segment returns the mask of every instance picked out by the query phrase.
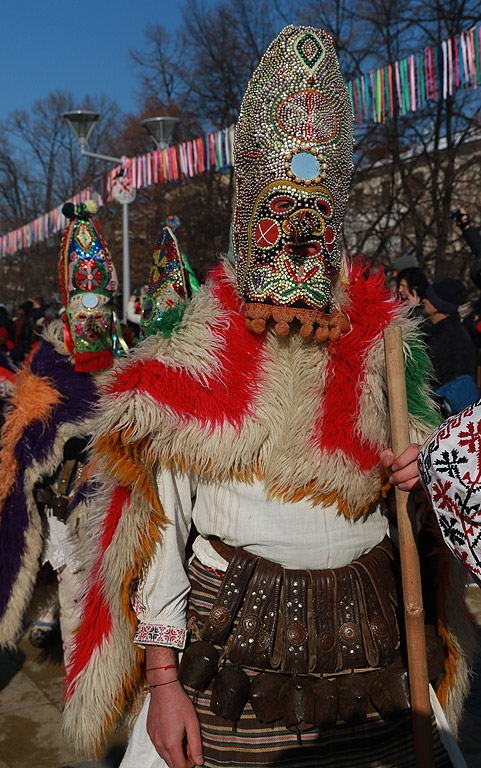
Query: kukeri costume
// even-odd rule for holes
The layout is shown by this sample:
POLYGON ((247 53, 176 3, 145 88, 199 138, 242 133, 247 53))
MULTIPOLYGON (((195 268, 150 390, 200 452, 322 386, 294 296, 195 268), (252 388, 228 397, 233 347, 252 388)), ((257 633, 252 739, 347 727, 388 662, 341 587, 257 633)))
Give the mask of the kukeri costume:
POLYGON ((166 226, 162 229, 157 239, 150 275, 147 295, 142 302, 139 314, 135 315, 130 311, 128 319, 140 325, 142 337, 148 334, 157 332, 161 327, 165 328, 169 321, 169 314, 172 318, 174 314, 170 312, 178 303, 190 298, 197 292, 199 285, 197 278, 179 244, 175 233, 181 226, 180 219, 176 216, 169 216, 166 220, 166 226))
POLYGON ((64 212, 72 219, 63 236, 60 263, 61 291, 66 309, 63 320, 53 321, 44 333, 41 344, 16 377, 2 434, 2 449, 0 457, 0 644, 12 645, 19 634, 41 561, 49 561, 54 569, 61 573, 60 598, 62 609, 61 625, 64 642, 68 642, 76 623, 73 602, 74 582, 81 567, 65 521, 75 513, 78 501, 73 496, 85 457, 84 450, 91 431, 91 420, 98 397, 98 382, 103 370, 111 365, 118 346, 112 311, 112 299, 116 284, 112 261, 98 224, 89 220, 97 207, 90 202, 81 206, 65 205, 64 212))
POLYGON ((140 332, 142 338, 160 332, 165 336, 170 334, 170 330, 178 323, 185 309, 186 302, 198 291, 199 283, 189 263, 179 247, 175 232, 181 226, 178 217, 173 216, 167 218, 167 225, 161 231, 157 239, 156 246, 154 250, 147 294, 141 306, 140 319, 140 332))
MULTIPOLYGON (((103 488, 86 503, 95 548, 86 585, 83 616, 68 681, 65 728, 80 750, 91 751, 143 689, 145 644, 187 648, 179 674, 196 701, 207 766, 299 765, 323 768, 336 764, 340 752, 344 765, 369 766, 374 752, 379 765, 412 765, 412 750, 402 658, 402 625, 393 548, 389 540, 384 494, 388 487, 380 469, 379 450, 389 444, 382 330, 399 324, 404 332, 411 438, 420 440, 436 421, 425 391, 428 364, 413 324, 384 285, 383 275, 367 275, 357 263, 342 268, 338 245, 352 167, 353 115, 330 36, 320 29, 287 27, 269 47, 250 83, 243 102, 235 140, 236 193, 232 234, 236 266, 220 266, 189 304, 180 305, 168 331, 151 335, 115 370, 102 398, 94 451, 103 488), (193 559, 185 566, 185 548, 193 523, 198 534, 193 543, 193 559)), ((456 724, 466 687, 471 634, 461 600, 460 569, 444 548, 436 601, 429 601, 430 673, 452 725, 456 724)), ((144 730, 148 699, 136 723, 124 765, 164 766, 144 730)))

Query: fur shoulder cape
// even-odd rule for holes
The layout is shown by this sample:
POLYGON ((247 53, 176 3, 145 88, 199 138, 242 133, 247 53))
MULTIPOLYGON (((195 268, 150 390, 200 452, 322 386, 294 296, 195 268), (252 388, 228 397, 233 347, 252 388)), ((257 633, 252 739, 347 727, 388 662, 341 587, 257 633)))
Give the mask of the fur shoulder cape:
MULTIPOLYGON (((98 542, 91 557, 81 624, 67 682, 65 731, 80 752, 95 753, 103 736, 130 706, 137 690, 141 687, 143 652, 132 644, 137 622, 130 605, 130 589, 157 545, 169 514, 155 492, 155 474, 158 468, 184 468, 211 479, 235 478, 247 482, 256 477, 264 482, 268 494, 291 502, 307 496, 322 511, 322 502, 337 503, 339 512, 353 519, 369 513, 370 506, 383 491, 384 479, 379 467, 379 451, 389 443, 389 435, 382 331, 392 323, 403 327, 411 439, 419 441, 432 430, 437 418, 427 395, 429 364, 415 327, 400 304, 384 286, 384 275, 366 276, 361 267, 353 265, 340 302, 351 321, 351 330, 337 341, 320 345, 293 335, 281 340, 271 332, 256 337, 246 327, 231 268, 225 265, 217 269, 210 280, 163 334, 149 337, 113 371, 102 396, 96 422, 94 451, 103 485, 97 496, 87 501, 92 540, 98 542)), ((449 612, 458 624, 456 634, 445 632, 453 646, 458 683, 452 721, 467 684, 466 660, 469 633, 457 590, 449 612)), ((445 705, 454 694, 453 674, 446 688, 445 705)))
POLYGON ((381 490, 382 479, 379 470, 379 450, 389 442, 382 332, 388 324, 402 324, 405 334, 412 438, 425 435, 427 425, 434 426, 436 417, 428 401, 426 386, 428 365, 411 322, 403 316, 401 305, 385 290, 382 276, 365 279, 361 270, 354 268, 343 302, 351 321, 351 330, 334 343, 305 342, 297 334, 281 340, 271 332, 261 337, 247 331, 232 274, 220 267, 209 287, 187 308, 175 333, 168 338, 151 337, 115 371, 102 401, 101 416, 97 422, 96 455, 105 460, 105 469, 124 486, 137 487, 129 481, 139 460, 146 471, 155 466, 182 467, 211 478, 263 479, 269 494, 291 501, 307 495, 315 503, 334 500, 346 516, 355 518, 366 512, 381 490))
POLYGON ((32 357, 16 376, 2 432, 2 447, 0 455, 0 645, 13 645, 21 629, 22 619, 29 602, 37 574, 42 547, 42 524, 33 492, 35 484, 54 473, 63 459, 63 446, 72 436, 89 435, 89 423, 97 397, 97 387, 91 375, 75 373, 72 357, 63 344, 63 324, 52 323, 39 346, 32 357))

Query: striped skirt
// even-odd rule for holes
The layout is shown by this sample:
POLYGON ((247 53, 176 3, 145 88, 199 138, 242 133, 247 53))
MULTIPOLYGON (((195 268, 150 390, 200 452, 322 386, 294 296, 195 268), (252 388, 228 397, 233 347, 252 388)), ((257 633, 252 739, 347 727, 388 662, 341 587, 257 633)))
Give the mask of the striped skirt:
MULTIPOLYGON (((301 746, 297 740, 297 735, 276 723, 272 726, 260 723, 248 702, 234 733, 231 723, 213 714, 209 709, 211 692, 209 690, 197 696, 196 707, 201 725, 205 764, 206 768, 254 768, 258 766, 271 766, 275 768, 415 768, 411 721, 410 714, 392 722, 385 722, 376 714, 370 714, 362 724, 354 727, 339 721, 334 729, 320 733, 315 729, 303 732, 301 746)), ((188 612, 202 623, 210 610, 220 585, 222 574, 205 567, 195 558, 188 569, 192 586, 188 612)), ((436 730, 433 725, 436 768, 448 768, 451 764, 441 744, 436 730)), ((191 689, 186 688, 187 692, 194 694, 191 689)))

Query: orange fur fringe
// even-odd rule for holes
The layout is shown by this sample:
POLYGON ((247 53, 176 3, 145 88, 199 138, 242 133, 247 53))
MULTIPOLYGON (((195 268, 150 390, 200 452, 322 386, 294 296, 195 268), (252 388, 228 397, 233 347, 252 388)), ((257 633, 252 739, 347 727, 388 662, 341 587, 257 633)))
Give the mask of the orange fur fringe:
POLYGON ((54 409, 61 400, 61 396, 55 388, 53 380, 49 378, 36 376, 27 368, 23 368, 17 376, 17 383, 11 398, 9 415, 2 433, 2 461, 0 467, 0 505, 6 499, 16 479, 17 464, 14 451, 27 426, 35 421, 46 424, 54 409))

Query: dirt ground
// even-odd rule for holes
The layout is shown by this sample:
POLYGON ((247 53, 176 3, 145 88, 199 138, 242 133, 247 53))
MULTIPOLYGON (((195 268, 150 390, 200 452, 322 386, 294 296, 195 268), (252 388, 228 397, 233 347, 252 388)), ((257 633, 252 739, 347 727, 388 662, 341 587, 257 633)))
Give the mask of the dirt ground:
POLYGON ((0 653, 0 768, 95 768, 117 768, 123 756, 126 734, 119 734, 111 739, 106 753, 99 762, 86 762, 79 759, 61 736, 61 720, 64 673, 62 649, 60 635, 48 649, 35 649, 28 640, 31 618, 37 614, 38 607, 47 603, 54 587, 51 577, 44 575, 37 586, 25 623, 25 630, 19 642, 17 652, 7 651, 0 653))

